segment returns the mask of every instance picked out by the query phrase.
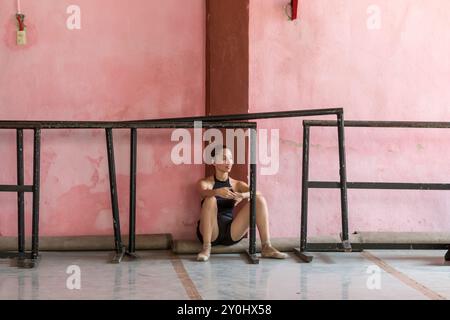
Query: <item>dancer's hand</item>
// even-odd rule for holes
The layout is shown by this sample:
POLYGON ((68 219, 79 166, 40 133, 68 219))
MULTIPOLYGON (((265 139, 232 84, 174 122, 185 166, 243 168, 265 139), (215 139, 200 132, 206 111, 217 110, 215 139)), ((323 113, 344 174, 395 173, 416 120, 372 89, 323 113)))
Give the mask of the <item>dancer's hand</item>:
POLYGON ((215 190, 216 195, 223 198, 228 199, 235 199, 236 195, 236 193, 232 191, 232 189, 228 187, 223 187, 225 188, 220 188, 215 190))
POLYGON ((236 202, 235 201, 235 206, 237 206, 241 201, 245 199, 244 195, 241 193, 235 193, 236 195, 234 199, 236 202))

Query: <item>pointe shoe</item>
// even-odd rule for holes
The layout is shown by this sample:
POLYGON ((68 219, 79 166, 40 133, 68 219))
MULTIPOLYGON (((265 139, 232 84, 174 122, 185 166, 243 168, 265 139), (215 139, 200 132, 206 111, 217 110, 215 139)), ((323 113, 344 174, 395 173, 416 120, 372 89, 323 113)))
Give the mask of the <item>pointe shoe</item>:
POLYGON ((270 245, 266 245, 265 247, 264 245, 261 251, 261 256, 264 258, 280 259, 284 259, 288 258, 288 255, 279 251, 270 245))
POLYGON ((200 261, 205 262, 209 260, 211 248, 210 246, 205 246, 202 251, 197 255, 197 261, 200 261))
POLYGON ((198 254, 197 257, 197 261, 200 261, 205 262, 209 260, 209 255, 205 254, 202 252, 198 254))

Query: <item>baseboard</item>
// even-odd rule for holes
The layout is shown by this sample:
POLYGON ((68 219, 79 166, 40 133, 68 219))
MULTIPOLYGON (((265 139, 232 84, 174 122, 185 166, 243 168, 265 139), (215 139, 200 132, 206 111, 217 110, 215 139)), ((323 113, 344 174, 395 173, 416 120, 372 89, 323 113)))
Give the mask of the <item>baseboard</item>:
MULTIPOLYGON (((40 251, 105 251, 114 250, 114 236, 65 236, 63 237, 39 237, 39 247, 40 251)), ((172 246, 172 234, 156 234, 152 235, 136 235, 136 250, 169 250, 172 246)), ((0 251, 17 251, 17 237, 0 237, 0 251)), ((26 241, 26 250, 30 250, 31 244, 31 239, 27 238, 26 241)), ((123 235, 122 237, 124 245, 128 245, 128 235, 123 235)))

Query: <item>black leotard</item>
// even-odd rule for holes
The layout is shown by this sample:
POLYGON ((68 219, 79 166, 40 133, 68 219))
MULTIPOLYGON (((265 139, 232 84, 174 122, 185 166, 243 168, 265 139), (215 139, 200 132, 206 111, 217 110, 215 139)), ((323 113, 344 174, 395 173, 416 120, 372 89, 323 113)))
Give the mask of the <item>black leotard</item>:
MULTIPOLYGON (((235 200, 223 198, 215 195, 217 202, 218 213, 217 211, 217 219, 219 230, 219 234, 216 240, 212 242, 212 246, 219 245, 232 245, 242 240, 234 241, 231 236, 231 224, 233 220, 233 211, 235 204, 235 200)), ((214 183, 213 189, 218 189, 226 187, 232 189, 231 183, 229 178, 225 181, 218 180, 214 174, 215 183, 214 183)), ((200 222, 199 220, 197 227, 197 235, 200 241, 203 242, 202 236, 199 229, 200 222)), ((204 200, 203 199, 201 203, 202 205, 204 200)))

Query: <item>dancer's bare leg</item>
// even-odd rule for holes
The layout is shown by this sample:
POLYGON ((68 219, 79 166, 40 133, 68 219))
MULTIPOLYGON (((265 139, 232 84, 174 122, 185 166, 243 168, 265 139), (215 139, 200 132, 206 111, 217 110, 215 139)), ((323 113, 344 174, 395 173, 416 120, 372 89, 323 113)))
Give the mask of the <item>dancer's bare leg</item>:
POLYGON ((211 242, 217 239, 219 232, 217 221, 217 201, 215 197, 208 197, 204 199, 202 207, 200 221, 200 225, 199 229, 203 239, 203 247, 201 252, 197 255, 197 260, 202 261, 206 261, 209 259, 211 251, 211 242))
MULTIPOLYGON (((270 241, 269 222, 269 216, 267 204, 265 198, 259 193, 257 193, 256 200, 256 223, 259 233, 262 245, 261 253, 263 257, 281 259, 287 258, 287 254, 280 252, 273 247, 272 246, 270 241)), ((250 202, 248 202, 237 214, 231 225, 231 236, 234 241, 241 239, 245 234, 249 228, 250 206, 250 202)))

